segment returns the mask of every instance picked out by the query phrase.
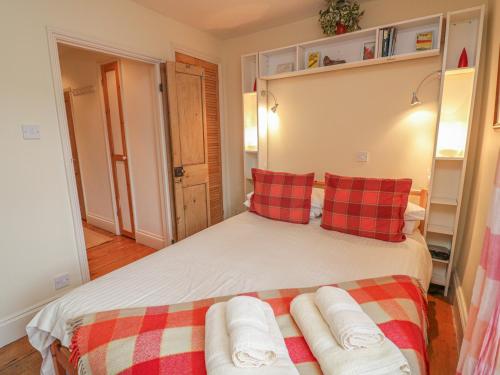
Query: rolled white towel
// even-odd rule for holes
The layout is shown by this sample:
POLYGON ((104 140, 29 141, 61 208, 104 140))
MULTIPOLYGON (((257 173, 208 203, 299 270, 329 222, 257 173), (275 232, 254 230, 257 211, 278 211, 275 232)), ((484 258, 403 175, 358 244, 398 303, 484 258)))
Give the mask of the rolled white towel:
POLYGON ((245 296, 238 296, 229 300, 226 305, 226 315, 227 329, 229 333, 230 339, 232 358, 236 367, 257 367, 271 365, 277 360, 277 348, 274 341, 271 336, 269 327, 265 311, 265 304, 257 298, 245 296))
POLYGON ((344 349, 349 350, 363 348, 368 348, 381 345, 384 341, 385 337, 383 333, 368 315, 364 312, 360 306, 345 290, 338 288, 327 286, 317 290, 315 294, 315 302, 321 314, 328 325, 337 341, 344 349))
POLYGON ((319 363, 324 374, 329 375, 381 375, 410 374, 410 367, 405 357, 392 341, 385 339, 382 345, 374 347, 348 351, 343 349, 336 341, 315 303, 315 297, 313 293, 298 295, 291 303, 291 314, 302 333, 309 347, 319 363))
POLYGON ((210 307, 206 314, 205 333, 205 362, 208 375, 299 375, 289 356, 285 343, 271 309, 265 313, 271 335, 278 348, 278 355, 276 360, 273 365, 256 368, 246 368, 236 367, 232 361, 230 349, 230 337, 227 330, 226 313, 227 302, 214 304, 210 307))

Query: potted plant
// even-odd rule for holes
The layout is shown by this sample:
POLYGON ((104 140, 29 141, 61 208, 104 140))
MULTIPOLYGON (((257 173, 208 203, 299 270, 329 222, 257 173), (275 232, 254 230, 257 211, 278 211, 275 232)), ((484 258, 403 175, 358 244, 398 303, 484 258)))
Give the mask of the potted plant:
POLYGON ((359 20, 364 13, 357 2, 352 0, 326 0, 327 6, 324 10, 320 10, 319 14, 320 16, 319 21, 324 33, 329 36, 341 34, 348 32, 355 31, 360 29, 359 20))

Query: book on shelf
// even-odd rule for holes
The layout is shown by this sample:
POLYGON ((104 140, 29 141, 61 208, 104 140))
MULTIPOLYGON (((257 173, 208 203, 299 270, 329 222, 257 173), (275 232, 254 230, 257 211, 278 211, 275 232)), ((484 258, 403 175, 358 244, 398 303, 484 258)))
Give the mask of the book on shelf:
POLYGON ((380 34, 381 32, 381 39, 380 43, 381 47, 381 51, 380 56, 383 57, 393 56, 395 53, 395 48, 397 35, 397 31, 395 27, 390 27, 381 29, 380 34))

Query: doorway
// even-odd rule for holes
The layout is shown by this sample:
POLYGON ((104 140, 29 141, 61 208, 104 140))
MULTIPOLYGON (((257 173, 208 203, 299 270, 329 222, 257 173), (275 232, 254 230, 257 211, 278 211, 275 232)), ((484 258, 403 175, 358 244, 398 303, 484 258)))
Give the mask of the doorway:
POLYGON ((87 258, 91 279, 113 270, 164 247, 169 243, 167 194, 164 173, 166 166, 162 150, 164 146, 162 117, 159 93, 156 83, 156 65, 63 44, 58 44, 58 51, 73 167, 87 258))

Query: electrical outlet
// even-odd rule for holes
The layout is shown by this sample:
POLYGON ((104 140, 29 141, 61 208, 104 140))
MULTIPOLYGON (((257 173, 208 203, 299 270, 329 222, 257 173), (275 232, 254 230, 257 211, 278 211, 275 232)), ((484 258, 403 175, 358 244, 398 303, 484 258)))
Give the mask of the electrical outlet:
POLYGON ((70 279, 69 274, 65 273, 55 277, 54 280, 54 284, 55 290, 58 290, 66 287, 69 286, 70 282, 70 279))
POLYGON ((358 151, 356 154, 356 161, 359 162, 368 162, 369 160, 369 152, 365 151, 358 151))
POLYGON ((24 141, 25 140, 36 140, 40 139, 40 127, 37 125, 22 125, 21 128, 24 141))

